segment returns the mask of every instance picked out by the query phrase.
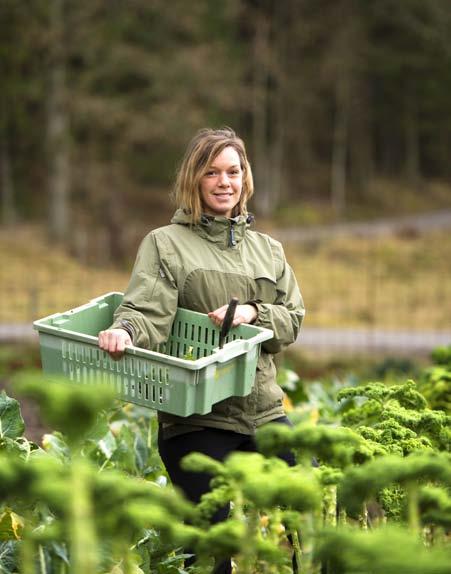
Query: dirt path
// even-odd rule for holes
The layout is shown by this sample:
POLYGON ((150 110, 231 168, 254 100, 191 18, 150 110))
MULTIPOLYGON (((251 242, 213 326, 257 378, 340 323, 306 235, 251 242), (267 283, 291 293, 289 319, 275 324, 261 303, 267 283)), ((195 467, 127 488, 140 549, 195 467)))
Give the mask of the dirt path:
MULTIPOLYGON (((384 330, 379 328, 371 329, 344 329, 303 327, 300 335, 295 344, 299 348, 303 347, 308 350, 322 352, 377 352, 414 353, 427 354, 436 347, 446 345, 451 345, 451 330, 443 331, 384 330)), ((34 341, 37 345, 37 334, 33 330, 31 325, 0 325, 0 341, 34 341)))
POLYGON ((294 345, 300 349, 304 349, 315 352, 340 353, 358 353, 362 352, 375 353, 418 354, 424 355, 429 354, 435 347, 451 345, 451 330, 445 331, 422 331, 400 330, 392 331, 377 329, 342 329, 305 327, 294 345))

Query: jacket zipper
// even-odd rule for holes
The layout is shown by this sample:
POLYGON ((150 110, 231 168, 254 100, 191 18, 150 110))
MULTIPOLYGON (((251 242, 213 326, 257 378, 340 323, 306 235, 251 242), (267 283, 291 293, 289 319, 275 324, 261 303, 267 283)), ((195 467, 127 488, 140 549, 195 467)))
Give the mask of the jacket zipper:
POLYGON ((236 241, 235 234, 234 225, 235 227, 235 222, 231 220, 230 225, 229 242, 229 246, 231 247, 235 247, 237 243, 236 241))

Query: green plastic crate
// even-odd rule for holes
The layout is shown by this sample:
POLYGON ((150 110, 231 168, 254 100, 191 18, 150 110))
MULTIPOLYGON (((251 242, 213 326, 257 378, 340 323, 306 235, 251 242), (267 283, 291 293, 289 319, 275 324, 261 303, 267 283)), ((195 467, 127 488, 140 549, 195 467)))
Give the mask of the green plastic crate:
POLYGON ((39 333, 42 364, 44 372, 50 375, 63 375, 75 383, 86 384, 100 383, 111 385, 122 400, 181 416, 210 413, 213 404, 231 396, 244 396, 250 393, 253 386, 261 343, 273 337, 273 331, 251 325, 242 325, 231 329, 222 350, 217 349, 220 330, 211 321, 207 315, 179 308, 176 315, 168 341, 155 352, 132 346, 127 348, 121 360, 113 360, 108 353, 99 349, 97 334, 112 324, 114 311, 122 301, 123 293, 108 293, 70 311, 56 314, 34 322, 34 327, 39 333), (185 359, 189 347, 193 348, 194 360, 185 359))

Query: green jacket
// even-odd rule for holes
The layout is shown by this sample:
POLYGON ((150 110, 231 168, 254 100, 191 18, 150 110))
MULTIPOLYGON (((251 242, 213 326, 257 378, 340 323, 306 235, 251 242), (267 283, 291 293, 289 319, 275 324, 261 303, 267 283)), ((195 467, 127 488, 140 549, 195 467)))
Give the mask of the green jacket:
POLYGON ((229 302, 232 296, 238 297, 240 303, 252 302, 257 308, 258 314, 255 324, 273 330, 275 337, 263 343, 257 367, 256 380, 251 394, 245 397, 232 397, 214 405, 212 412, 206 415, 193 415, 185 418, 159 412, 159 419, 165 427, 173 425, 188 425, 192 431, 199 427, 214 427, 251 435, 257 427, 283 415, 283 392, 276 382, 276 370, 272 356, 296 340, 304 315, 304 304, 293 271, 287 263, 281 244, 264 234, 249 229, 251 217, 239 216, 233 219, 203 216, 200 224, 192 226, 183 211, 178 209, 169 225, 154 230, 145 237, 139 249, 132 275, 121 306, 116 311, 113 327, 119 327, 124 319, 132 328, 134 345, 149 349, 166 340, 178 306, 204 313, 214 310, 229 302))

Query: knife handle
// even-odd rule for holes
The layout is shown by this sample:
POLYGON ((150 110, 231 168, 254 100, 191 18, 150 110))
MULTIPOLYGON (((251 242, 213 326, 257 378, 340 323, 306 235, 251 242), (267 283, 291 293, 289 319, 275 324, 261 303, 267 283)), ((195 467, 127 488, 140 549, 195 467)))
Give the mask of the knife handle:
POLYGON ((223 347, 224 341, 232 325, 237 305, 238 305, 238 298, 234 297, 230 300, 222 325, 220 333, 219 344, 219 348, 222 349, 223 347))

